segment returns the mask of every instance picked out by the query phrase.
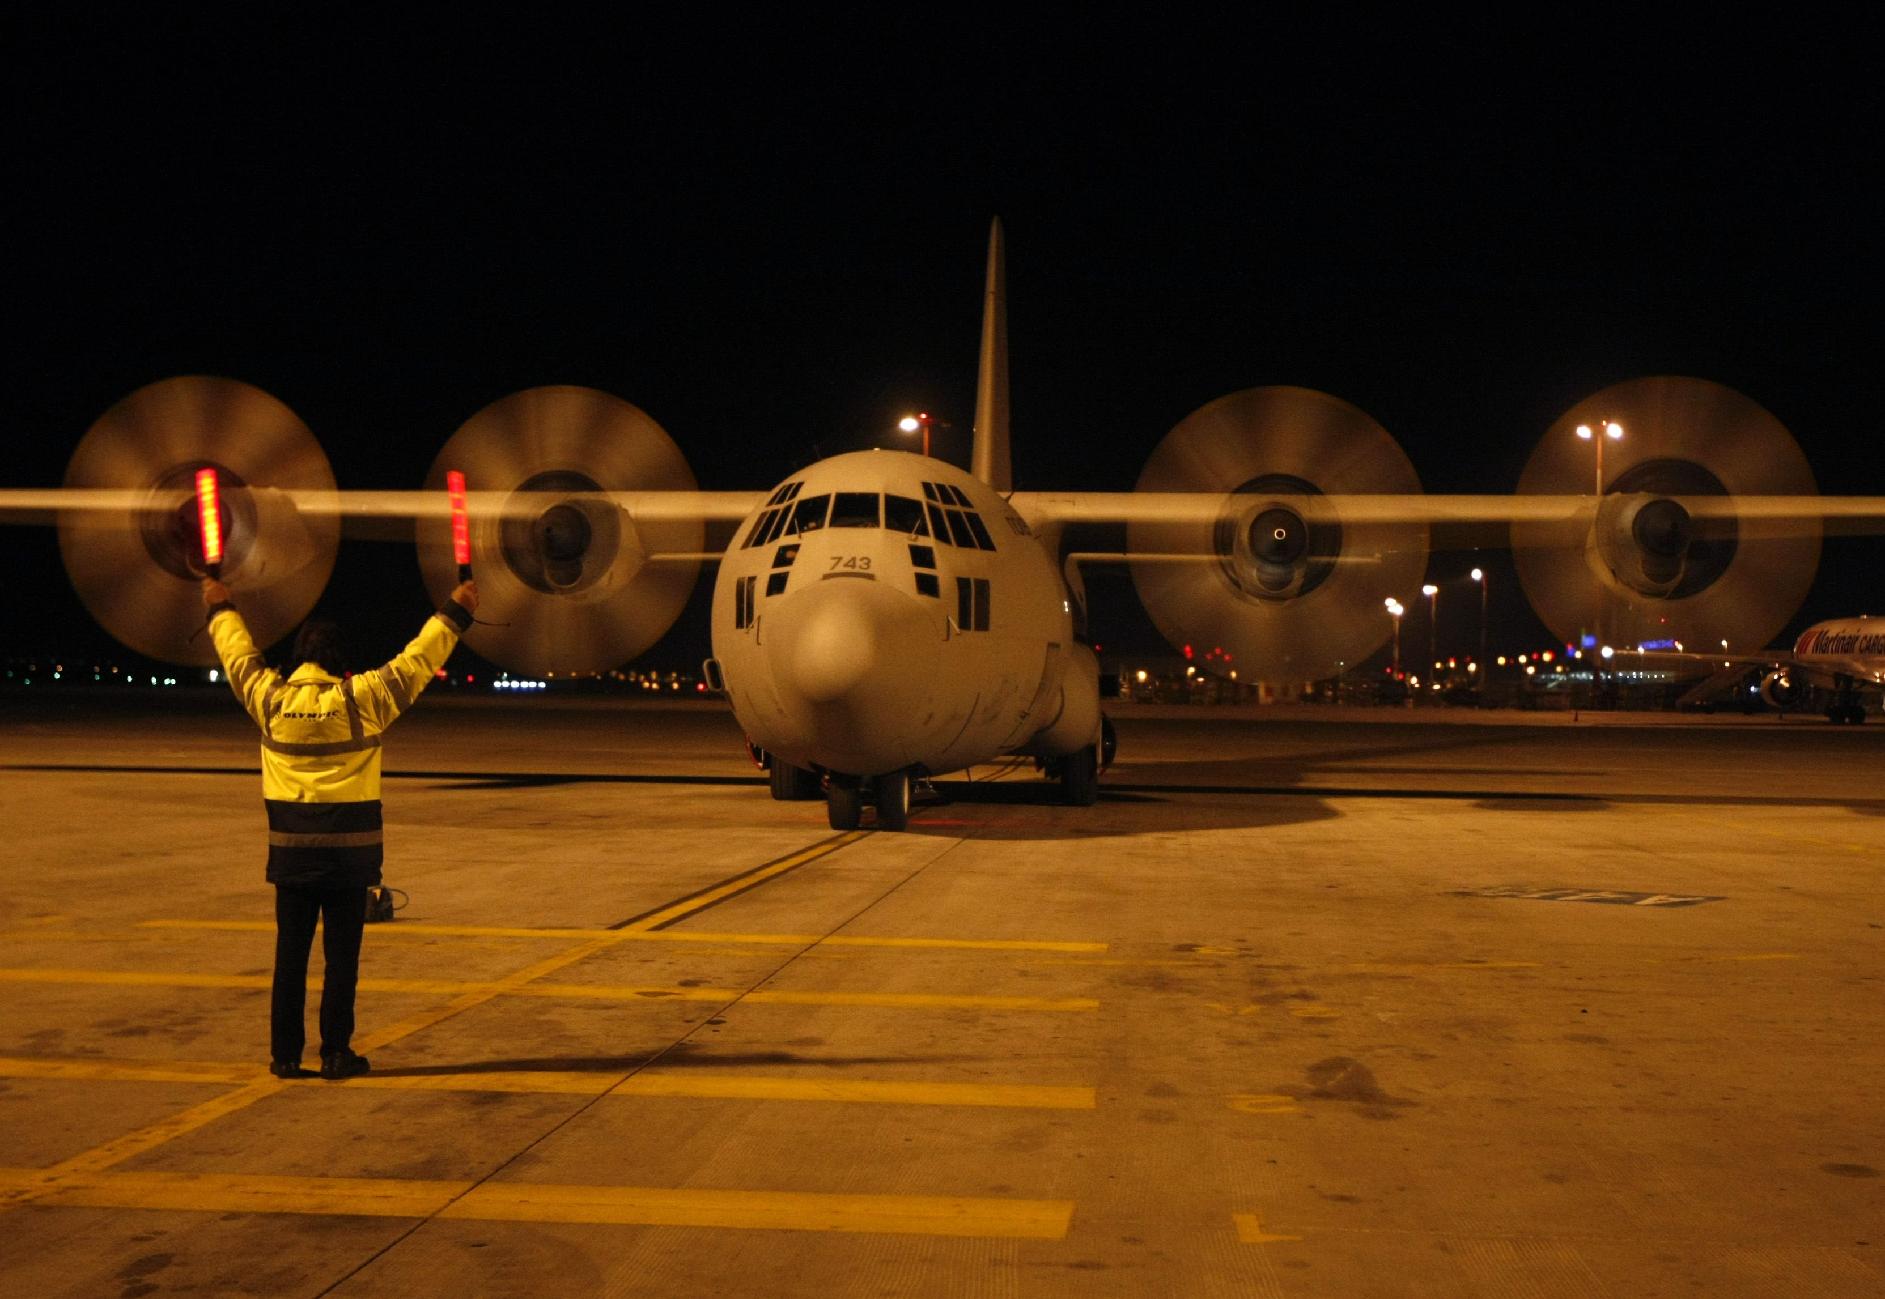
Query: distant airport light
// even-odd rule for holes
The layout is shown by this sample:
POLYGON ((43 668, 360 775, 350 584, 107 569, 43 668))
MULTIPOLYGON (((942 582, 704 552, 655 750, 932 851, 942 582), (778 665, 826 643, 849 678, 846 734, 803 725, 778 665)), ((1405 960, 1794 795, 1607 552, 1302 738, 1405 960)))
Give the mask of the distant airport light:
POLYGON ((1605 433, 1608 438, 1612 440, 1620 440, 1623 436, 1623 430, 1620 424, 1613 421, 1605 423, 1605 433))
POLYGON ((456 470, 448 470, 446 476, 448 498, 451 514, 451 529, 455 563, 458 567, 460 582, 470 578, 471 551, 469 539, 466 500, 466 483, 464 474, 456 470))
POLYGON ((1476 567, 1470 571, 1470 579, 1476 583, 1483 581, 1484 575, 1482 569, 1476 567))
POLYGON ((1421 593, 1425 596, 1431 597, 1436 595, 1438 590, 1437 586, 1433 584, 1424 584, 1421 589, 1421 593))
POLYGON ((1143 683, 1147 681, 1148 677, 1147 671, 1143 669, 1139 669, 1135 674, 1136 682, 1143 683))
POLYGON ((927 458, 931 453, 931 430, 933 422, 932 417, 926 412, 918 412, 912 415, 907 415, 900 420, 897 427, 905 433, 914 433, 920 430, 922 434, 922 454, 927 458))
POLYGON ((1525 671, 1527 676, 1533 676, 1536 672, 1536 665, 1527 665, 1525 671))
POLYGON ((1615 652, 1613 647, 1607 645, 1601 648, 1601 655, 1603 659, 1608 660, 1613 658, 1615 652))
POLYGON ((1549 663, 1553 661, 1554 657, 1553 651, 1546 650, 1539 656, 1543 662, 1549 663))
POLYGON ((1496 658, 1496 665, 1502 667, 1507 666, 1508 661, 1506 656, 1501 655, 1496 658))
POLYGON ((196 472, 195 479, 203 559, 207 573, 213 579, 219 579, 223 554, 218 481, 214 468, 203 468, 196 472))

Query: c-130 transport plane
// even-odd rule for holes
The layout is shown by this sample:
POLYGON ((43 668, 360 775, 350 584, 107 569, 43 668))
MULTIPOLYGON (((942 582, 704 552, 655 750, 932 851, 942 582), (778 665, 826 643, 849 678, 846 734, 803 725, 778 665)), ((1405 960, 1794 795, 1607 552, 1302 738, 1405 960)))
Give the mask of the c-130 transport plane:
POLYGON ((1426 496, 1399 445, 1364 412, 1330 395, 1294 387, 1253 387, 1190 414, 1156 447, 1133 492, 1015 491, 1011 471, 1003 232, 990 232, 973 446, 969 470, 907 451, 875 450, 825 458, 766 491, 700 492, 673 440, 640 409, 595 389, 555 386, 520 391, 477 412, 442 448, 422 491, 338 491, 319 445, 287 407, 249 384, 191 375, 142 387, 105 413, 79 443, 61 489, 0 491, 0 522, 57 523, 67 572, 91 613, 124 644, 155 659, 209 665, 195 580, 201 571, 194 474, 213 467, 221 483, 222 570, 260 644, 280 639, 307 615, 328 579, 340 535, 416 541, 424 580, 436 600, 457 580, 446 473, 461 471, 482 619, 464 639, 483 657, 529 675, 606 672, 648 649, 678 617, 703 563, 717 563, 706 678, 726 695, 779 800, 824 797, 833 828, 906 826, 912 781, 1011 756, 1035 759, 1071 804, 1092 804, 1112 743, 1086 627, 1085 567, 1127 564, 1152 620, 1173 646, 1197 646, 1204 667, 1250 680, 1310 681, 1367 658, 1392 632, 1382 604, 1422 580, 1434 530, 1451 545, 1513 545, 1527 596, 1561 639, 1592 630, 1614 645, 1654 636, 1761 646, 1787 622, 1810 585, 1824 531, 1885 532, 1885 497, 1821 497, 1796 443, 1772 415, 1733 390, 1695 378, 1647 378, 1612 386, 1576 405, 1546 434, 1513 495, 1426 496), (1630 429, 1593 484, 1572 428, 1614 419, 1630 429), (1071 525, 1109 525, 1110 549, 1069 549, 1071 525))

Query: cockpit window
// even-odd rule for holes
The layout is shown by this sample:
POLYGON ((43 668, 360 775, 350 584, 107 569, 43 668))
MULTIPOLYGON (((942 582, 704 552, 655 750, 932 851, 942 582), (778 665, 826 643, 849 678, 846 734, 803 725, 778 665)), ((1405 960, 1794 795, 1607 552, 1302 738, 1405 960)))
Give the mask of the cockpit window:
POLYGON ((885 496, 885 526, 892 531, 914 536, 928 536, 928 531, 922 503, 911 498, 890 494, 885 496))
POLYGON ((800 499, 791 513, 791 521, 785 531, 787 535, 802 535, 825 527, 830 498, 827 494, 800 499))
POLYGON ((852 527, 875 528, 880 527, 879 508, 879 496, 875 493, 841 492, 835 494, 829 523, 831 527, 852 527))

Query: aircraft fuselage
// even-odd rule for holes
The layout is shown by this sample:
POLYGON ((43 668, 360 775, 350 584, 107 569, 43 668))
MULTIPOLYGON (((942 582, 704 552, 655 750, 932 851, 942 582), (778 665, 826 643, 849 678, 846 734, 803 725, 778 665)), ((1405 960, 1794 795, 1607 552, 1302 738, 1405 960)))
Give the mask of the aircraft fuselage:
POLYGON ((1068 595, 1053 561, 1022 518, 989 485, 946 463, 906 452, 879 450, 842 455, 815 464, 781 484, 742 524, 719 568, 712 606, 712 646, 734 713, 754 745, 796 766, 867 778, 894 771, 949 772, 1015 752, 1060 753, 1093 741, 1098 729, 1097 678, 1090 650, 1074 641, 1068 595))

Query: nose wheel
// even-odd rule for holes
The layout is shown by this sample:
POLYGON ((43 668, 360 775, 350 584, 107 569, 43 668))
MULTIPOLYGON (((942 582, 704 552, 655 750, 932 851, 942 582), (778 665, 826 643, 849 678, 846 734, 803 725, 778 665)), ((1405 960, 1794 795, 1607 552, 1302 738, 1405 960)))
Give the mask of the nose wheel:
MULTIPOLYGON (((876 828, 891 831, 907 829, 911 802, 911 782, 909 772, 905 770, 879 776, 868 780, 870 795, 876 811, 876 828)), ((865 782, 833 776, 827 779, 825 791, 829 824, 832 829, 844 831, 857 829, 860 824, 865 792, 865 782)))
POLYGON ((885 830, 900 831, 907 828, 911 801, 911 783, 908 771, 898 771, 877 777, 873 782, 877 814, 878 827, 885 830))

